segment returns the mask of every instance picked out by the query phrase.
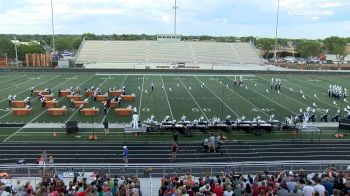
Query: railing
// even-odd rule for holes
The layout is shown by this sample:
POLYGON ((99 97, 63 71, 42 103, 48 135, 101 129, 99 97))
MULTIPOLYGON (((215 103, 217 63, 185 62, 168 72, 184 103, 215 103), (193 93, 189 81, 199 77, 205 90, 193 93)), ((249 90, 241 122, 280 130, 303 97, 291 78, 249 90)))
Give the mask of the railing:
POLYGON ((294 171, 302 169, 306 172, 321 172, 330 166, 336 167, 339 170, 345 170, 349 164, 350 166, 350 160, 331 160, 329 161, 289 161, 255 162, 243 162, 221 163, 186 163, 164 164, 130 164, 126 165, 122 164, 61 164, 45 165, 45 166, 34 164, 0 165, 0 171, 6 171, 11 177, 32 177, 39 176, 39 172, 43 170, 47 171, 51 170, 52 173, 58 174, 67 177, 71 177, 74 175, 89 177, 92 173, 108 173, 112 176, 117 175, 135 175, 141 177, 148 177, 152 174, 153 177, 160 177, 170 173, 176 172, 179 175, 190 173, 195 176, 202 176, 206 174, 213 176, 223 171, 224 172, 234 171, 237 173, 247 174, 267 171, 270 173, 278 172, 282 170, 290 170, 294 171))

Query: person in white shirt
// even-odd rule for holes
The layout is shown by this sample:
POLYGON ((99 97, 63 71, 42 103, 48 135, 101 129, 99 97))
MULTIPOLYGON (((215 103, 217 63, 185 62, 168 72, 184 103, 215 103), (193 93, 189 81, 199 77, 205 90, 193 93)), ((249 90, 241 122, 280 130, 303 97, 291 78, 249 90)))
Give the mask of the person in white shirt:
POLYGON ((320 196, 324 196, 325 194, 325 187, 324 186, 320 184, 320 179, 316 179, 316 185, 313 187, 315 192, 318 192, 320 196))
POLYGON ((223 196, 232 196, 234 192, 232 190, 232 186, 231 185, 227 185, 225 192, 224 190, 223 196))
POLYGON ((302 190, 304 196, 313 196, 313 195, 315 192, 314 188, 311 186, 311 182, 309 181, 308 180, 307 185, 304 186, 302 190))

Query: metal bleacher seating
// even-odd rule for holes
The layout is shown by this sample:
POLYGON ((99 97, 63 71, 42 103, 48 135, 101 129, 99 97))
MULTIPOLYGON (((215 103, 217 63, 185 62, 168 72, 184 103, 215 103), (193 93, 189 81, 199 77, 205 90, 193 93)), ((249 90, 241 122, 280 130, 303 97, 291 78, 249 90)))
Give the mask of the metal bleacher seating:
POLYGON ((84 64, 88 66, 88 68, 101 68, 98 64, 109 64, 107 68, 120 67, 116 64, 169 64, 182 62, 188 64, 199 64, 222 65, 232 65, 253 64, 258 65, 262 64, 262 61, 258 54, 257 49, 249 43, 231 43, 209 42, 201 42, 187 41, 171 43, 162 43, 155 41, 90 41, 83 41, 83 42, 75 60, 76 64, 84 64))

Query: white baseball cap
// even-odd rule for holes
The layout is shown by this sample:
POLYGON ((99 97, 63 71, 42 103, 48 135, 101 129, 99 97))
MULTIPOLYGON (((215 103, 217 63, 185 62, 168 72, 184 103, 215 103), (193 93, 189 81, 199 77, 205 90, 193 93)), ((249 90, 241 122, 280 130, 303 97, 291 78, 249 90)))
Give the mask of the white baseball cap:
POLYGON ((123 146, 123 149, 127 148, 127 146, 123 146))

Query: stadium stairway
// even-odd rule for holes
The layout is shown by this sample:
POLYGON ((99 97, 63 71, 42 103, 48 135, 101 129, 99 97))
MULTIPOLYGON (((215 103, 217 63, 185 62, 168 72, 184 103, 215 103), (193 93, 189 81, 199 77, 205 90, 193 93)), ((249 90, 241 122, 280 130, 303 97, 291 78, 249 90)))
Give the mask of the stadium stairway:
MULTIPOLYGON (((178 154, 175 162, 179 163, 192 162, 233 162, 256 161, 276 161, 299 160, 350 160, 350 143, 347 141, 340 141, 332 140, 326 141, 314 139, 315 140, 275 141, 255 141, 233 142, 227 142, 215 153, 211 153, 203 152, 199 142, 185 143, 180 141, 178 154)), ((17 160, 24 159, 29 163, 33 163, 45 149, 49 156, 52 155, 56 163, 122 163, 121 157, 123 144, 111 143, 41 143, 13 143, 0 143, 0 164, 14 164, 17 160)), ((132 143, 127 143, 129 151, 129 163, 171 163, 170 156, 170 143, 153 143, 149 142, 148 144, 132 143)))

